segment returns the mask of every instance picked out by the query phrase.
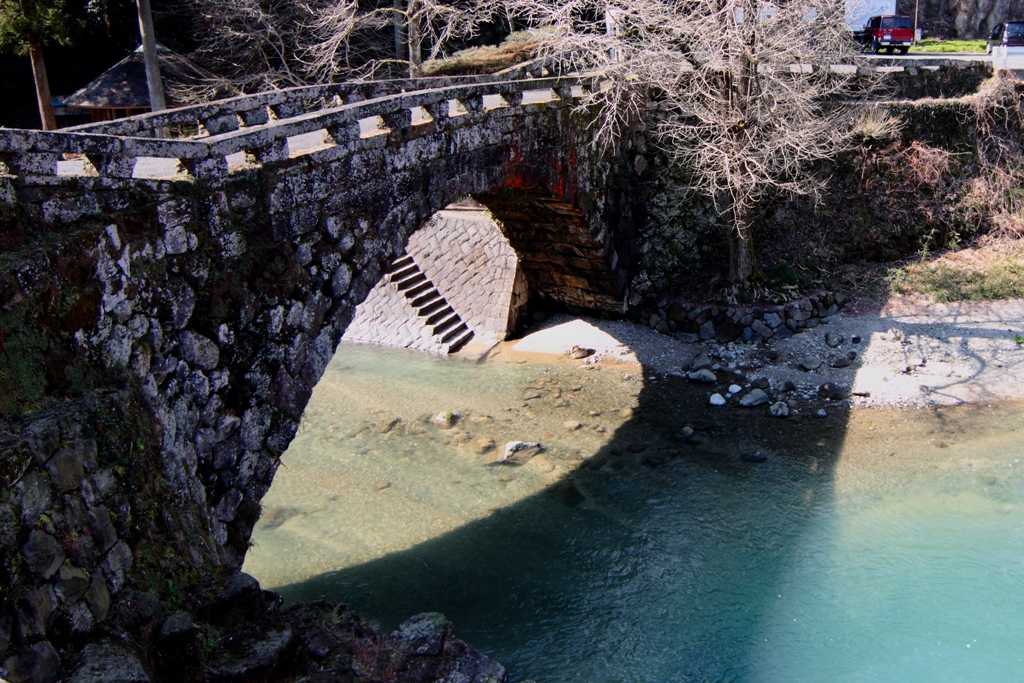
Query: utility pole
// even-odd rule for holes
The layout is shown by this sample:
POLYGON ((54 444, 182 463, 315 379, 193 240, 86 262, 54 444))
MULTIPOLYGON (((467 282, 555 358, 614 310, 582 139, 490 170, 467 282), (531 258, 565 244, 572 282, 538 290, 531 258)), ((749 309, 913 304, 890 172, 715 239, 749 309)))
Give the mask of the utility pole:
POLYGON ((41 47, 37 44, 33 44, 28 47, 37 95, 38 104, 43 130, 52 131, 57 129, 45 64, 41 47))
POLYGON ((157 49, 151 9, 150 0, 137 0, 139 24, 144 54, 144 58, 151 109, 154 112, 166 109, 166 103, 163 85, 157 59, 157 49))
POLYGON ((915 0, 914 30, 914 43, 917 44, 918 40, 918 26, 919 4, 919 0, 915 0))

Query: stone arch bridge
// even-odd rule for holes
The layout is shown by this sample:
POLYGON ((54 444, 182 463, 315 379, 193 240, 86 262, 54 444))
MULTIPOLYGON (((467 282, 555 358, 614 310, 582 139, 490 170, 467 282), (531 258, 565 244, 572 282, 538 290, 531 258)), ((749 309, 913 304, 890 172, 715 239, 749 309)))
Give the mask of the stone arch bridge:
POLYGON ((632 131, 611 150, 598 150, 589 125, 601 112, 574 106, 595 83, 585 78, 462 78, 327 85, 250 96, 57 132, 0 129, 0 445, 0 540, 3 544, 0 620, 12 649, 90 632, 127 587, 184 585, 212 567, 240 568, 265 493, 319 378, 359 304, 426 218, 468 194, 491 209, 518 255, 532 291, 565 303, 596 309, 619 309, 628 270, 639 168, 632 131))

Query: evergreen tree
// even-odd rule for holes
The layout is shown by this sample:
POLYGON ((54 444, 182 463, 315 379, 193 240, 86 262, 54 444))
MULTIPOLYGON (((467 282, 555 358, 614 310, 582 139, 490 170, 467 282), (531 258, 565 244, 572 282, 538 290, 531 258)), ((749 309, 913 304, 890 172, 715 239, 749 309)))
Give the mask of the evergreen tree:
POLYGON ((27 54, 30 58, 43 130, 56 130, 56 125, 42 47, 49 44, 69 45, 78 23, 67 13, 64 0, 0 0, 0 49, 12 50, 21 55, 27 54))

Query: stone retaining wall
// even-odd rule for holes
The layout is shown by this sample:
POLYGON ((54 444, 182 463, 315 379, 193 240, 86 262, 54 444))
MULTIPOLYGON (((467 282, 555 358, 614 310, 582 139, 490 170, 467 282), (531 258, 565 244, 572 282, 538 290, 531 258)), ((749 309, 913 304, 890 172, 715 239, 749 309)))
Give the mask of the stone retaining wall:
MULTIPOLYGON (((434 287, 473 332, 475 340, 487 343, 503 340, 515 329, 524 310, 528 297, 526 281, 518 268, 518 258, 498 227, 479 204, 442 210, 411 236, 406 251, 434 287)), ((355 318, 346 330, 344 339, 354 341, 434 352, 438 346, 426 317, 419 313, 389 277, 385 275, 357 308, 355 318)))
POLYGON ((502 341, 515 330, 524 311, 528 296, 525 277, 518 267, 517 255, 497 225, 483 209, 479 207, 450 208, 441 212, 426 226, 412 235, 407 250, 427 276, 478 337, 491 341, 502 341))
POLYGON ((783 305, 753 306, 721 306, 659 301, 656 313, 645 308, 643 322, 659 332, 672 335, 682 341, 691 343, 713 340, 724 343, 740 340, 750 342, 794 336, 799 330, 817 327, 839 311, 847 302, 843 294, 819 293, 804 299, 783 305))
POLYGON ((376 284, 361 304, 357 306, 353 321, 346 329, 343 340, 424 351, 430 351, 433 343, 431 331, 406 298, 386 276, 376 284))

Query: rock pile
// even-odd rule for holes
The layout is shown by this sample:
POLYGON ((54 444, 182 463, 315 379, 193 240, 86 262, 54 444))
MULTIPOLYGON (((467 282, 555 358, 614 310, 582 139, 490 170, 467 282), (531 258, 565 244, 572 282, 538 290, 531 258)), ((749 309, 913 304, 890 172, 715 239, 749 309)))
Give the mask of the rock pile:
POLYGON ((738 341, 755 341, 790 337, 799 329, 813 328, 828 321, 846 304, 846 296, 841 294, 819 293, 802 300, 782 305, 753 307, 702 305, 662 301, 658 302, 656 312, 644 308, 640 317, 653 329, 663 334, 672 335, 682 341, 692 343, 713 340, 723 343, 738 341))

